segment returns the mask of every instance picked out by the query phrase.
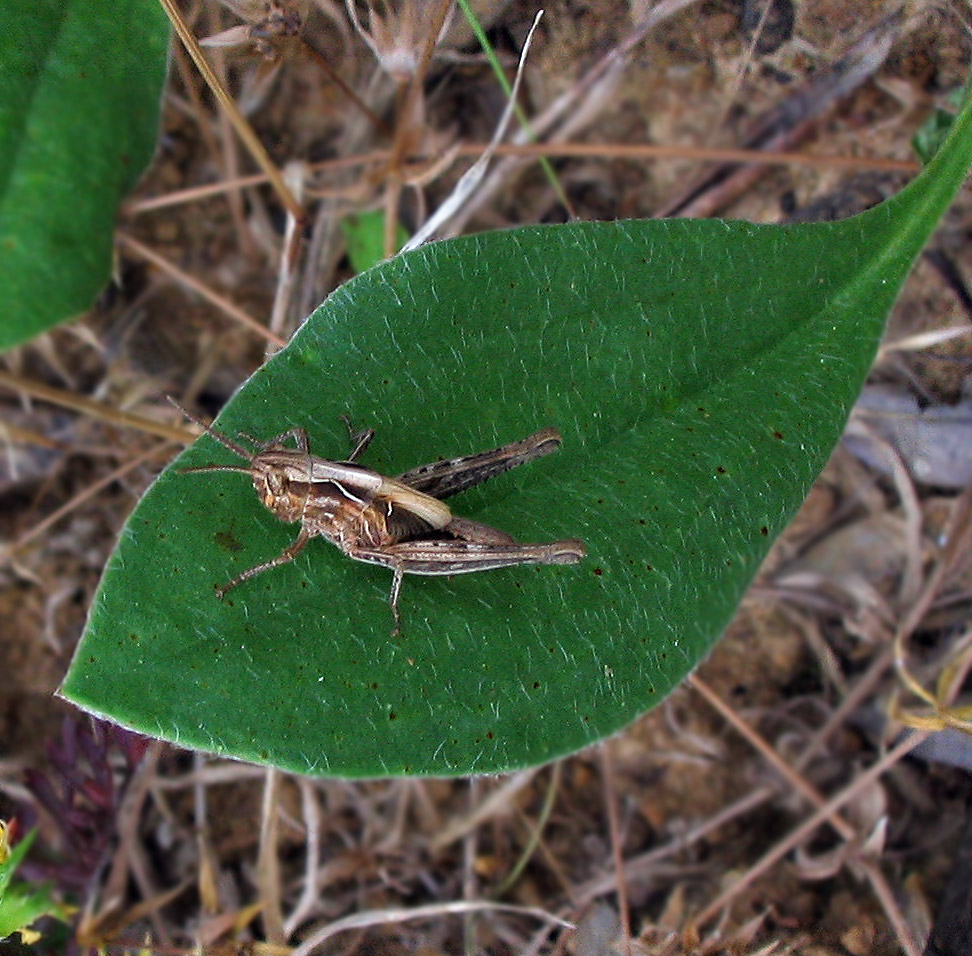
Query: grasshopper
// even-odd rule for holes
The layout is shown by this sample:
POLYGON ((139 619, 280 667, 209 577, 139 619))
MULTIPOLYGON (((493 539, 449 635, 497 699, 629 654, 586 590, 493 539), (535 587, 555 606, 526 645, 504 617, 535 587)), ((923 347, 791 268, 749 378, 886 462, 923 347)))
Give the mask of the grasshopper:
POLYGON ((352 559, 391 568, 393 575, 389 599, 394 620, 393 635, 400 633, 399 598, 404 574, 452 575, 526 564, 576 564, 587 554, 583 542, 574 538, 543 544, 521 544, 504 531, 454 514, 443 500, 522 464, 556 451, 562 438, 555 428, 545 428, 526 438, 482 453, 430 463, 389 478, 356 463, 375 435, 371 428, 357 433, 346 418, 353 448, 346 460, 334 461, 312 455, 306 430, 296 426, 264 442, 244 434, 239 435, 253 446, 249 449, 197 419, 170 399, 184 415, 245 461, 247 465, 207 465, 183 469, 187 472, 234 471, 251 475, 257 497, 281 522, 301 524, 297 538, 274 559, 257 564, 216 589, 218 597, 257 575, 294 560, 313 537, 323 537, 352 559))

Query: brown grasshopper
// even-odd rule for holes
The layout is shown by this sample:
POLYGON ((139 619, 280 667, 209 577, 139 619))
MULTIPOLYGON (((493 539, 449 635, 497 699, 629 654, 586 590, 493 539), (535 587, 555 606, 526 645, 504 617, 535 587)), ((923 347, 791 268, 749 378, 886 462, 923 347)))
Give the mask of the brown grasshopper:
POLYGON ((246 466, 208 465, 183 469, 187 472, 230 471, 250 474, 259 500, 281 521, 302 523, 298 536, 278 557, 252 567, 215 590, 220 599, 233 588, 267 570, 292 561, 315 536, 324 537, 352 559, 393 569, 390 602, 395 624, 393 634, 399 634, 401 620, 398 606, 403 574, 452 575, 526 564, 576 564, 587 554, 582 540, 569 539, 543 544, 522 544, 502 530, 455 515, 442 500, 513 468, 556 451, 562 440, 555 428, 543 429, 525 439, 477 454, 430 463, 390 478, 355 463, 375 435, 371 429, 356 433, 346 418, 353 447, 346 461, 334 461, 312 456, 306 431, 297 426, 265 442, 241 434, 254 447, 251 451, 205 424, 174 403, 178 409, 220 443, 248 462, 246 466), (296 448, 286 447, 286 440, 292 439, 296 448))

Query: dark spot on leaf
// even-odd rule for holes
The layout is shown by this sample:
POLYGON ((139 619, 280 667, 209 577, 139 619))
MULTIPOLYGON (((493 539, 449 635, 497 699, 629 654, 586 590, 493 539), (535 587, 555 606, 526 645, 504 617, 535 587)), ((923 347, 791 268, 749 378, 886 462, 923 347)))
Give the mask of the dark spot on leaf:
POLYGON ((534 688, 536 690, 540 688, 541 684, 542 683, 538 681, 534 681, 533 684, 533 690, 534 688))
POLYGON ((775 437, 778 441, 783 439, 783 435, 780 431, 776 430, 774 430, 772 434, 773 434, 774 439, 775 437))
POLYGON ((397 715, 394 711, 389 712, 388 720, 393 721, 397 719, 397 715))
POLYGON ((760 534, 764 536, 768 536, 769 535, 769 531, 768 527, 764 525, 760 529, 760 534))
POLYGON ((603 575, 603 571, 600 567, 596 567, 593 569, 593 573, 597 576, 601 576, 603 575))
POLYGON ((222 549, 231 553, 237 553, 243 549, 243 545, 235 535, 230 532, 224 531, 217 531, 213 536, 213 540, 216 545, 222 549))
POLYGON ((597 505, 598 503, 599 505, 604 503, 604 499, 602 498, 597 498, 596 501, 597 505))
POLYGON ((639 524, 643 526, 646 525, 646 520, 642 518, 640 519, 639 520, 639 524))
POLYGON ((717 466, 716 471, 720 474, 726 474, 727 470, 722 466, 717 466))
POLYGON ((654 569, 652 564, 651 566, 651 563, 646 562, 645 568, 649 571, 653 571, 654 569))

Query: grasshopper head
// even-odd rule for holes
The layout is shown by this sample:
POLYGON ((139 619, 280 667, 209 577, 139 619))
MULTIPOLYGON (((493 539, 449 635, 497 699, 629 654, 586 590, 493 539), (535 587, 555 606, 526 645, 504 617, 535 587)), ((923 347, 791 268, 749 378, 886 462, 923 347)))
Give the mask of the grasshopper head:
POLYGON ((251 462, 250 469, 256 494, 267 509, 283 522, 288 523, 299 521, 303 517, 311 485, 306 481, 297 480, 302 476, 293 474, 293 469, 277 460, 278 456, 271 451, 255 455, 251 462))
POLYGON ((275 444, 269 448, 246 434, 240 436, 254 445, 256 450, 247 448, 193 416, 170 398, 170 402, 214 439, 246 461, 246 465, 207 465, 184 468, 183 472, 233 471, 251 475, 257 497, 279 520, 289 523, 301 520, 310 490, 307 454, 275 444))

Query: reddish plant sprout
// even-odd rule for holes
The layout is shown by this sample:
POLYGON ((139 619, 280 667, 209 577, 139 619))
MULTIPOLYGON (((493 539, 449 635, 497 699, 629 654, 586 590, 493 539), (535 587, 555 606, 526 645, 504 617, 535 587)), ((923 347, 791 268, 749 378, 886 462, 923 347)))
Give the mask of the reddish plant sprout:
MULTIPOLYGON (((47 748, 49 771, 27 769, 24 782, 32 792, 38 805, 47 811, 61 833, 55 860, 24 862, 23 873, 30 880, 50 880, 65 893, 83 895, 109 856, 115 839, 119 807, 127 786, 149 743, 148 739, 109 723, 89 718, 70 716, 64 720, 60 739, 52 741, 47 748)), ((32 815, 32 808, 27 808, 24 818, 32 815)))

